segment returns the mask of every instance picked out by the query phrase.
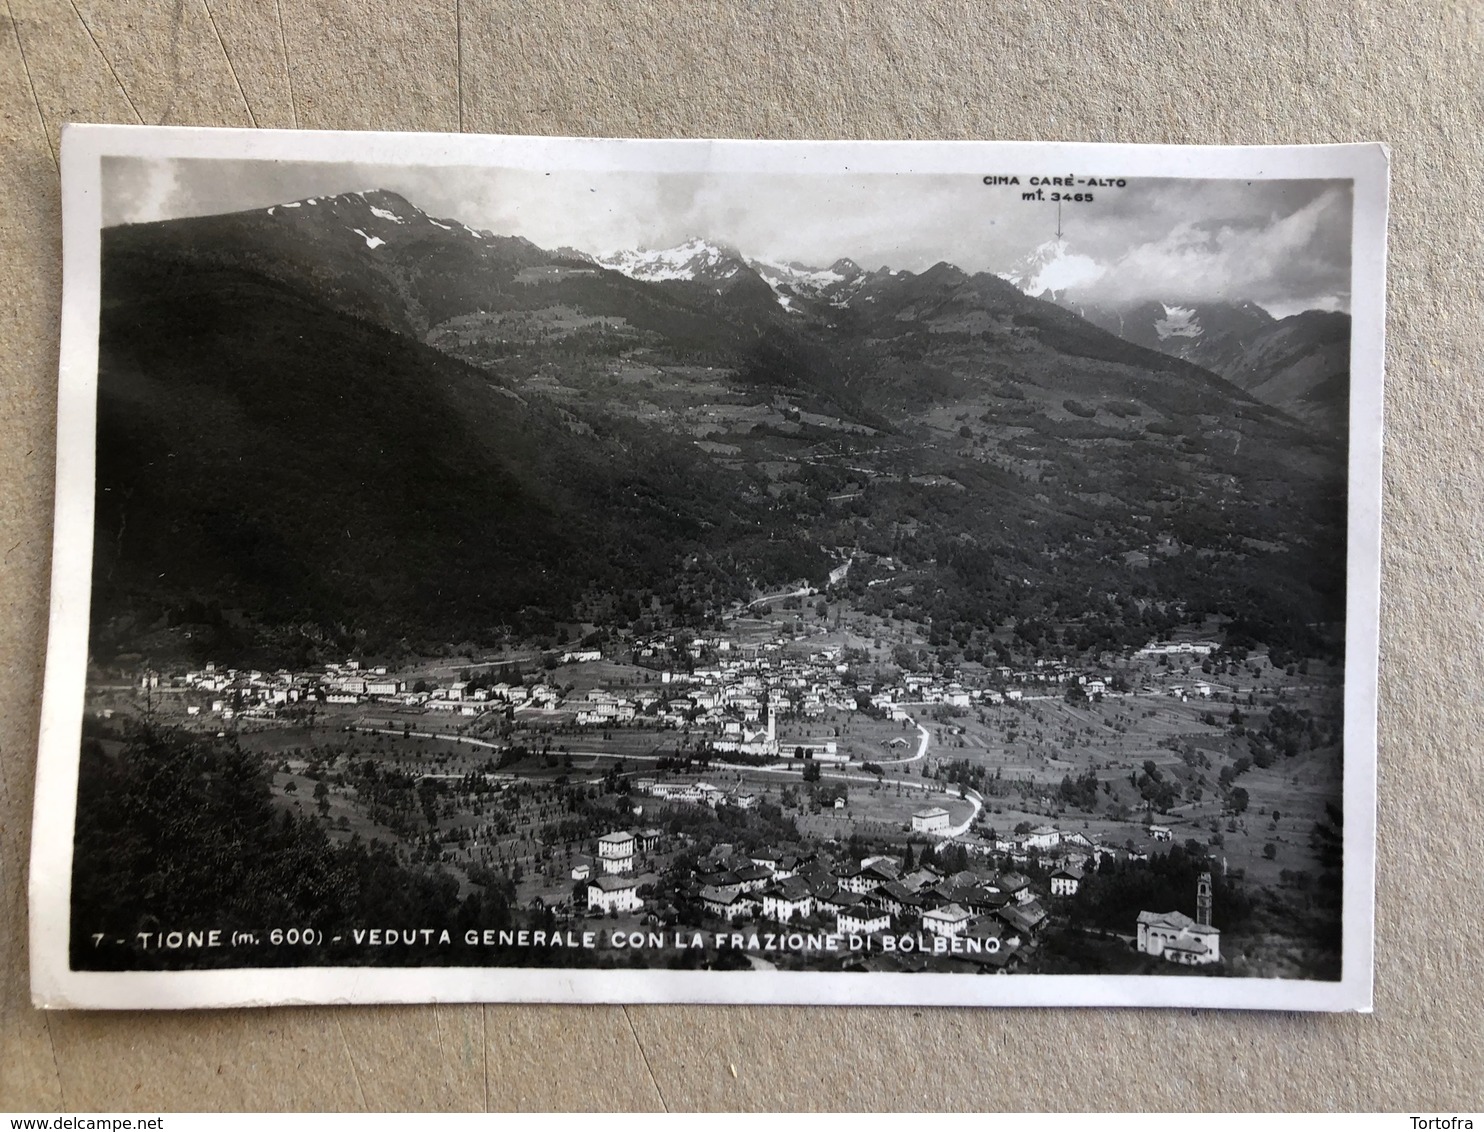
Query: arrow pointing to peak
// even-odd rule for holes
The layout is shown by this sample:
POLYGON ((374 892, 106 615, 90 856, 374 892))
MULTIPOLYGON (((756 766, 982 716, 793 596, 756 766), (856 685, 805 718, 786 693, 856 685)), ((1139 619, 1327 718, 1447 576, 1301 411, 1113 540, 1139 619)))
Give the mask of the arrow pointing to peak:
POLYGON ((1059 240, 1062 236, 1062 203, 1058 200, 1058 214, 1056 235, 1059 240))

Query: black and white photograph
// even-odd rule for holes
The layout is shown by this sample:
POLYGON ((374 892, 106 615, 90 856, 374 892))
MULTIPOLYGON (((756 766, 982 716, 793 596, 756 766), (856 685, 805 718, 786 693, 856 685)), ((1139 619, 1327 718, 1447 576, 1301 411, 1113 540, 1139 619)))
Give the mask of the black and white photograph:
POLYGON ((643 142, 82 127, 64 140, 65 282, 53 600, 31 879, 33 991, 40 1006, 150 1007, 356 1001, 635 1001, 1370 1008, 1385 152, 1369 145, 1255 150, 1015 143, 643 142))

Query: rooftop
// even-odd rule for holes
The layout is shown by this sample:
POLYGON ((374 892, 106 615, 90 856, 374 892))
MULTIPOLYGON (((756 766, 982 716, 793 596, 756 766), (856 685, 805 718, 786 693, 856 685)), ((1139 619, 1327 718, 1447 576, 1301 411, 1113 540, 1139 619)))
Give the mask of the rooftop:
POLYGON ((932 918, 956 923, 971 918, 971 913, 955 903, 950 904, 926 913, 924 918, 932 917, 932 918))
POLYGON ((627 878, 615 875, 603 875, 590 882, 590 885, 595 885, 605 892, 610 892, 633 888, 637 888, 638 882, 632 878, 627 878))
POLYGON ((1160 913, 1141 910, 1137 923, 1144 925, 1167 928, 1194 934, 1206 934, 1219 935, 1219 930, 1211 926, 1199 924, 1188 916, 1178 911, 1160 913))
POLYGON ((745 899, 742 893, 738 890, 728 888, 724 889, 708 885, 701 888, 699 895, 702 900, 708 902, 729 905, 745 899))

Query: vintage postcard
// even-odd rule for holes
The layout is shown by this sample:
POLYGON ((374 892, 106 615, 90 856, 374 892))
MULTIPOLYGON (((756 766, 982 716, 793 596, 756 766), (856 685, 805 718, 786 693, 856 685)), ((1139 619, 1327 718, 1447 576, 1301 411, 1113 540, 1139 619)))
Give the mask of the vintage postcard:
POLYGON ((1058 144, 641 141, 78 126, 63 139, 65 273, 53 592, 30 889, 33 996, 41 1007, 171 1007, 314 1002, 509 1001, 1141 1005, 1365 1011, 1370 1008, 1386 153, 1379 145, 1243 149, 1058 144))

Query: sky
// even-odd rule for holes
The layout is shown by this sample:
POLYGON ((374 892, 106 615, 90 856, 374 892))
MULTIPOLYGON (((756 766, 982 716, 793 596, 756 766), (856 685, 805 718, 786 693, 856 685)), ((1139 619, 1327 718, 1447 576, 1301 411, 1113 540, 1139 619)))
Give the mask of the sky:
POLYGON ((922 270, 944 260, 963 269, 1023 276, 1033 294, 1048 287, 1078 303, 1120 306, 1152 299, 1172 303, 1252 301, 1279 317, 1309 309, 1349 310, 1352 193, 1349 181, 1254 181, 1137 178, 1123 188, 1093 189, 1094 202, 1063 206, 1058 240, 1056 204, 1022 202, 1032 170, 1020 175, 1020 186, 985 186, 978 176, 926 174, 704 174, 562 171, 241 160, 110 158, 105 161, 103 216, 105 226, 261 208, 293 200, 380 188, 397 192, 430 215, 503 235, 520 235, 545 248, 570 247, 591 253, 670 247, 696 236, 733 246, 750 258, 823 267, 845 256, 865 267, 922 270))

